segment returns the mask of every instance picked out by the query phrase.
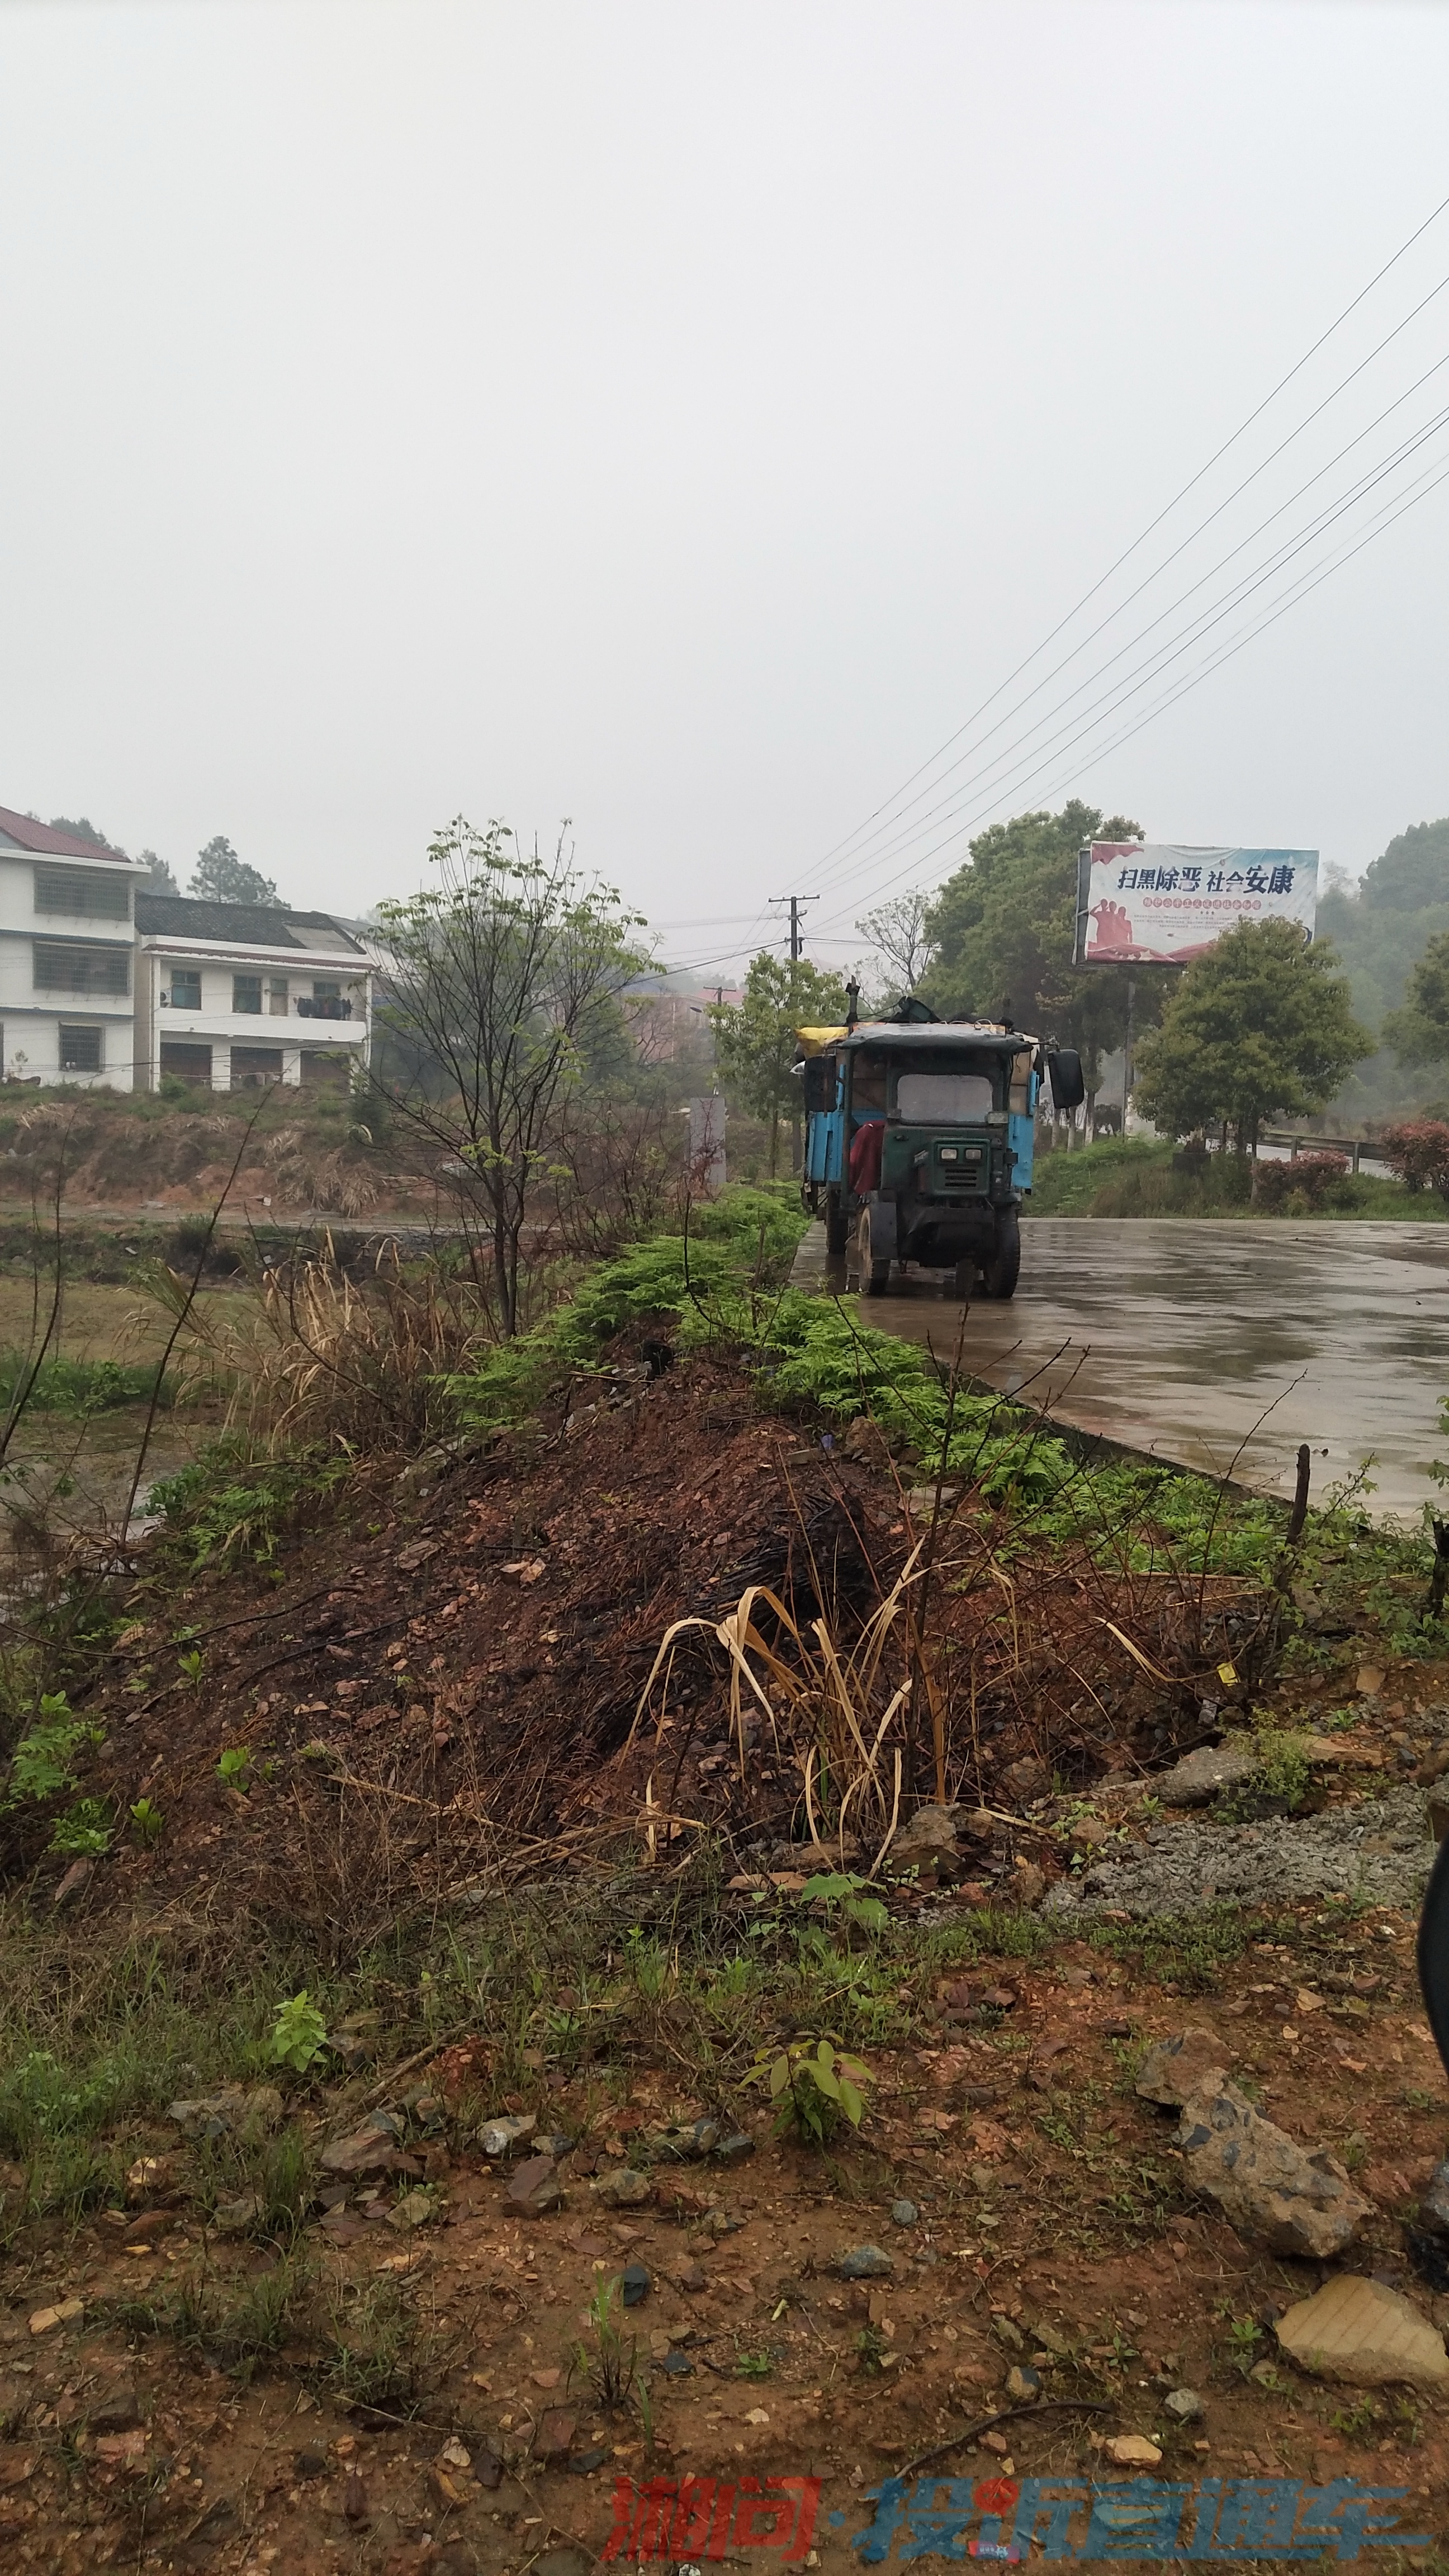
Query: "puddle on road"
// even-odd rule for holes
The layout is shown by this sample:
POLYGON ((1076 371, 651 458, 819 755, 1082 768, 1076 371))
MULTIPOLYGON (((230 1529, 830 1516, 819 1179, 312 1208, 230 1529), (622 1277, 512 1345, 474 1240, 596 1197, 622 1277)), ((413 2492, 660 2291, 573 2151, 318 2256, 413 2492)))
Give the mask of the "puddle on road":
MULTIPOLYGON (((1212 1474, 1228 1473, 1264 1491, 1291 1494, 1299 1442, 1311 1445, 1315 1497, 1354 1474, 1371 1454, 1372 1514, 1416 1520, 1425 1500, 1441 1498, 1426 1469, 1449 1446, 1436 1409, 1449 1390, 1449 1227, 1305 1221, 1041 1219, 1024 1224, 1021 1282, 1012 1302, 971 1306, 962 1353, 967 1370, 1010 1393, 1023 1392, 1076 1426, 1212 1474)), ((924 1274, 887 1298, 852 1300, 863 1321, 951 1355, 962 1309, 924 1274)), ((802 1265, 843 1286, 845 1265, 826 1262, 812 1230, 802 1265)))

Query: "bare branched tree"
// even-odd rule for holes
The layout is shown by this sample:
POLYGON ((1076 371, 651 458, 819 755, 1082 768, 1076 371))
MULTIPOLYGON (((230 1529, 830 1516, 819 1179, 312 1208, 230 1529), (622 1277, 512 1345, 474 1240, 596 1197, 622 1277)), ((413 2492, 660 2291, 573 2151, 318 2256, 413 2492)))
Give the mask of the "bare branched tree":
POLYGON ((894 897, 856 922, 856 929, 884 959, 907 993, 914 992, 932 962, 934 947, 925 926, 930 896, 919 888, 894 897))
POLYGON ((519 1258, 533 1191, 551 1165, 551 1143, 563 1103, 581 1076, 589 1051, 617 1025, 621 994, 651 967, 636 938, 643 917, 625 909, 617 890, 577 873, 565 825, 551 858, 518 852, 511 829, 496 820, 481 832, 458 816, 429 845, 437 882, 411 900, 379 906, 379 930, 389 953, 387 1019, 411 1077, 386 1088, 391 1107, 448 1166, 491 1239, 498 1315, 505 1336, 520 1329, 519 1258))

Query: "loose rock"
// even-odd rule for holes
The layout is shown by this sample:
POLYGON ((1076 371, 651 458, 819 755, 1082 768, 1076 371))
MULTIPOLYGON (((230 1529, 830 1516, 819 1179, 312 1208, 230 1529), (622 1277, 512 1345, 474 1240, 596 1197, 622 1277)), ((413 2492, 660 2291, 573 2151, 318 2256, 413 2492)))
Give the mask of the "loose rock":
POLYGON ((384 2111, 373 2114, 355 2130, 329 2144, 323 2151, 319 2160, 323 2169, 329 2172, 356 2177, 391 2171, 396 2163, 403 2132, 402 2124, 394 2114, 384 2111))
POLYGON ((644 2205, 652 2197, 653 2185, 648 2175, 626 2166, 607 2171, 593 2180, 590 2187, 606 2207, 630 2207, 644 2205))
POLYGON ((1145 2436, 1130 2433, 1109 2438, 1104 2445, 1104 2457, 1114 2465, 1120 2467, 1153 2468, 1160 2464, 1162 2457, 1161 2447, 1145 2436))
POLYGON ((577 2426, 577 2419, 572 2413, 561 2409, 548 2409, 539 2419, 532 2446, 533 2459, 540 2462, 556 2462, 565 2459, 572 2445, 577 2426))
POLYGON ((129 2430, 141 2424, 143 2418, 137 2394, 133 2387, 122 2385, 106 2391, 89 2410, 87 2420, 89 2428, 98 2433, 116 2433, 129 2430))
POLYGON ((1150 1784, 1151 1793, 1168 1806, 1187 1808, 1207 1804, 1223 1790, 1240 1785, 1257 1772, 1261 1764, 1256 1750, 1232 1744, 1218 1747, 1202 1747, 1181 1759, 1171 1770, 1154 1778, 1150 1784))
POLYGON ((1341 2251, 1374 2205, 1354 2190, 1341 2163, 1323 2151, 1308 2156, 1285 2133, 1259 2115, 1235 2085, 1224 2079, 1205 2085, 1187 2099, 1178 2136, 1189 2186, 1214 2201, 1243 2237, 1278 2252, 1322 2259, 1341 2251))
POLYGON ((1203 2399, 1198 2392, 1190 2388, 1184 2387, 1170 2391, 1164 2400, 1164 2410, 1181 2425, 1200 2420, 1206 2412, 1203 2399))
POLYGON ((912 2228, 918 2221, 919 2213, 917 2205, 908 2199, 902 2198, 892 2203, 890 2213, 893 2223, 902 2228, 912 2228))
POLYGON ((894 2260, 891 2255, 873 2244, 866 2243, 845 2250, 838 2256, 834 2267, 840 2277, 849 2280, 860 2280, 890 2276, 895 2270, 894 2260))
POLYGON ((1016 2402, 1029 2403, 1041 2393, 1041 2378, 1035 2369, 1025 2365, 1016 2365, 1009 2371, 1006 2382, 1006 2392, 1016 2402))
POLYGON ((926 1804, 919 1808, 898 1833, 890 1849, 890 1866, 898 1872, 914 1867, 929 1873, 954 1865, 957 1857, 957 1828, 954 1810, 937 1804, 926 1804))
POLYGON ((509 2155, 520 2142, 532 2137, 537 2125, 536 2116, 508 2115, 495 2118, 484 2124, 477 2134, 477 2144, 487 2158, 496 2159, 509 2155))
POLYGON ((1300 2366, 1314 2375, 1353 2386, 1372 2387, 1397 2382, 1439 2391, 1449 2385, 1449 2359, 1441 2338, 1406 2298, 1379 2282, 1358 2276, 1340 2275, 1312 2297, 1290 2308, 1275 2326, 1279 2344, 1300 2366))
POLYGON ((1141 2097, 1167 2107, 1180 2108, 1192 2094, 1227 2074, 1232 2052, 1210 2031, 1198 2025, 1151 2045, 1143 2059, 1134 2088, 1141 2097))
POLYGON ((540 2215, 563 2204, 563 2192, 553 2157, 540 2155, 526 2159, 514 2172, 508 2184, 507 2197, 510 2206, 519 2209, 526 2215, 540 2215))
POLYGON ((621 2276, 622 2300, 626 2308, 635 2307, 641 2304, 646 2297, 652 2285, 650 2273, 642 2263, 634 2262, 626 2266, 621 2276))
POLYGON ((1449 2238, 1449 2162, 1441 2162, 1436 2168, 1419 2202, 1419 2222, 1422 2229, 1433 2235, 1449 2238))

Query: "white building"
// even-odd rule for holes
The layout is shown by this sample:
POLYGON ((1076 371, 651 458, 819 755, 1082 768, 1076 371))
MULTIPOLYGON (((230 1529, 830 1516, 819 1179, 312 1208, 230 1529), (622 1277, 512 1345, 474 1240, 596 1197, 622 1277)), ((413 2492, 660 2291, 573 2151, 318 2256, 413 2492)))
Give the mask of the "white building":
POLYGON ((355 1070, 370 1060, 372 974, 366 951, 329 915, 141 892, 136 898, 135 1071, 136 1087, 154 1089, 166 1073, 218 1091, 263 1082, 348 1087, 355 1070))
POLYGON ((120 854, 0 807, 0 1063, 7 1078, 129 1090, 133 1080, 134 893, 149 882, 149 870, 120 854))

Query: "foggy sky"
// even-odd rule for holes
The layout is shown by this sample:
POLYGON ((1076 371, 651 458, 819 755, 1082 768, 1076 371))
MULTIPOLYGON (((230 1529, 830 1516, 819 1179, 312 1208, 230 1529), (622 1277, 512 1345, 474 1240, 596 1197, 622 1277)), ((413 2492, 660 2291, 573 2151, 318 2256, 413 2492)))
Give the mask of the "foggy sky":
MULTIPOLYGON (((548 838, 567 814, 582 862, 626 888, 681 962, 739 954, 770 895, 826 887, 812 925, 826 963, 858 950, 851 922, 882 890, 943 874, 963 852, 877 840, 847 877, 832 851, 998 686, 1448 191, 1449 17, 1433 7, 935 0, 613 0, 341 0, 1 0, 0 804, 89 817, 186 874, 201 842, 222 831, 295 902, 352 911, 419 882, 429 832, 459 810, 548 838)), ((1076 791, 1174 841, 1307 845, 1356 872, 1406 823, 1449 811, 1448 483, 1229 664, 1115 753, 1074 752, 967 808, 952 829, 1076 791)), ((1096 650, 1114 650, 1449 349, 1446 291, 1096 650)), ((1445 215, 1153 542, 1165 553, 1449 268, 1445 215)), ((1362 467, 1449 398, 1449 368, 1353 452, 1362 467)))

